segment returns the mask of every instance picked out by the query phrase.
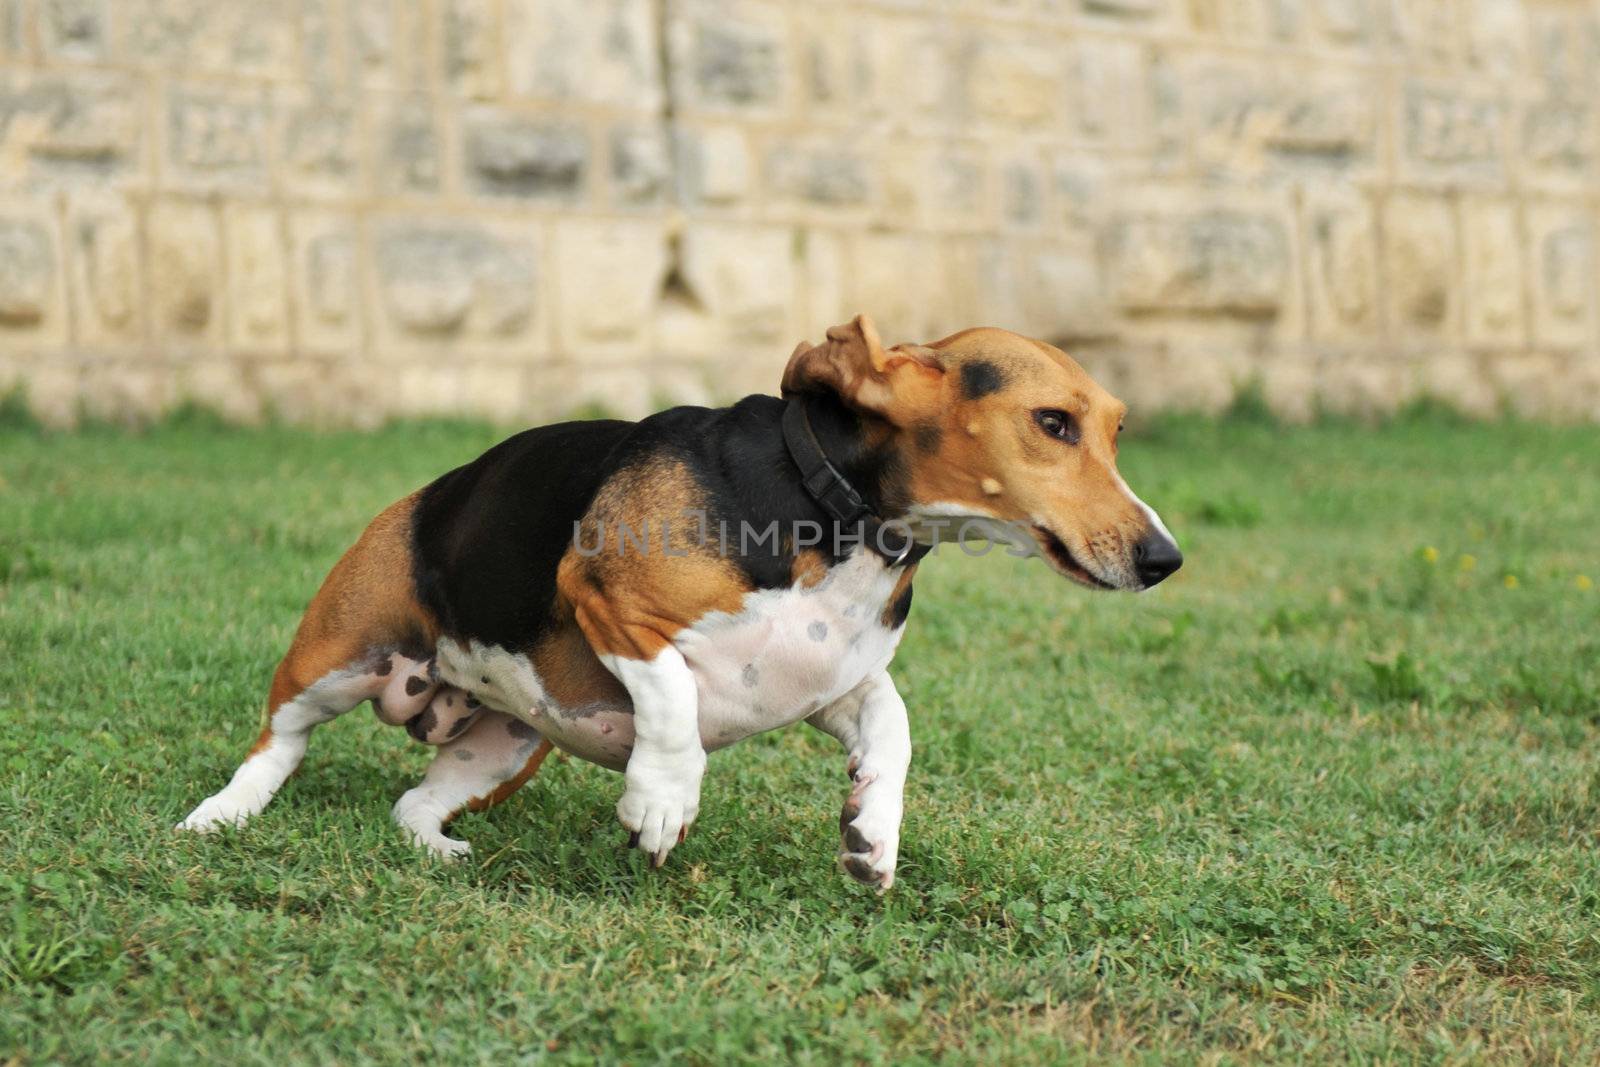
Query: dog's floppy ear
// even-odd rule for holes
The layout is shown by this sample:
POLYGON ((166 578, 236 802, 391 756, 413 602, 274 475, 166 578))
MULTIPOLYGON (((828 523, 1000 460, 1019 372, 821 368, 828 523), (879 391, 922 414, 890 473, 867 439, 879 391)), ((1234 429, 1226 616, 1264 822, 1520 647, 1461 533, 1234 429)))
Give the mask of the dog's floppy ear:
POLYGON ((847 405, 899 425, 906 425, 936 399, 945 367, 938 352, 921 346, 901 345, 884 350, 873 322, 864 314, 859 314, 849 323, 828 329, 826 342, 815 346, 802 342, 792 354, 782 379, 781 392, 786 397, 805 393, 832 392, 847 405))

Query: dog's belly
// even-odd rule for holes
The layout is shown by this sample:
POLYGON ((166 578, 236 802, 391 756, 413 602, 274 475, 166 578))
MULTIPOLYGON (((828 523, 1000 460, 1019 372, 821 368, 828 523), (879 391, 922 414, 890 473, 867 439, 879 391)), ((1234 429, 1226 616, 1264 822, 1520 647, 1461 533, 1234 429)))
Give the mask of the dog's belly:
POLYGON ((748 593, 739 612, 709 615, 673 638, 697 679, 701 739, 709 751, 751 735, 797 722, 831 703, 889 664, 903 630, 884 625, 881 616, 900 576, 876 556, 864 552, 831 569, 818 584, 748 593))
MULTIPOLYGON (((888 665, 903 630, 886 627, 880 617, 899 576, 876 557, 863 554, 834 568, 817 584, 748 593, 739 612, 710 615, 674 636, 674 644, 696 676, 701 742, 709 752, 749 736, 796 722, 830 703, 888 665)), ((625 769, 634 739, 633 708, 625 699, 561 703, 552 697, 528 656, 501 648, 443 638, 436 647, 440 677, 489 706, 532 725, 557 746, 578 757, 618 770, 625 769)))

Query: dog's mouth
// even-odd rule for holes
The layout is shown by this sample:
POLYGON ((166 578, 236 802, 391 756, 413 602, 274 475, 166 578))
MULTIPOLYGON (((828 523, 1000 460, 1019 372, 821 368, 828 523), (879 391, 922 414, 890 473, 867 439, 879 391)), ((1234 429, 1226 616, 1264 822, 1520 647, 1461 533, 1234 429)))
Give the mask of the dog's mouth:
POLYGON ((1057 570, 1086 587, 1101 590, 1115 590, 1116 586, 1101 579, 1079 561, 1061 540, 1044 526, 1035 524, 1033 531, 1047 558, 1057 570))

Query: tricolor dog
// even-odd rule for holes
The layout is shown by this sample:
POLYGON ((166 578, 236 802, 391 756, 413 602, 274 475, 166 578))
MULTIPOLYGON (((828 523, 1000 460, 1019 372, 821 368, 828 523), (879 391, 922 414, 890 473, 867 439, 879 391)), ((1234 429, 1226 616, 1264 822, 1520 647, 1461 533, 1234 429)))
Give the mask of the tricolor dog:
POLYGON ((887 669, 906 625, 918 563, 937 541, 979 536, 1023 549, 1090 589, 1147 589, 1176 571, 1182 558, 1169 532, 1117 473, 1117 440, 1125 408, 1058 348, 995 328, 970 329, 931 344, 885 347, 864 315, 795 350, 782 377, 782 397, 751 396, 726 409, 675 408, 638 421, 571 422, 523 431, 384 510, 334 567, 310 605, 269 687, 267 725, 231 781, 180 824, 193 831, 240 823, 261 810, 302 760, 313 728, 370 699, 380 718, 439 748, 421 783, 400 797, 393 816, 417 843, 448 857, 470 849, 443 831, 456 814, 496 804, 527 782, 553 746, 625 774, 618 814, 632 841, 659 865, 695 821, 708 752, 802 719, 843 744, 853 785, 840 817, 843 865, 854 878, 887 889, 894 877, 910 746, 907 712, 887 669))

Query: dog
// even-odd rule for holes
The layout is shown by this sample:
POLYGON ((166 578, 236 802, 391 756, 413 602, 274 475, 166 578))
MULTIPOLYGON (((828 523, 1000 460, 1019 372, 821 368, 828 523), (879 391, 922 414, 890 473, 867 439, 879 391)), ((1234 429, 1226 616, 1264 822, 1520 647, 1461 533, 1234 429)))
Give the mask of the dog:
POLYGON ((202 832, 258 814, 302 760, 311 730, 369 699, 380 718, 439 748, 421 783, 398 799, 392 815, 414 842, 448 858, 471 850, 444 831, 456 814, 500 803, 532 777, 553 747, 625 774, 617 813, 631 840, 658 868, 696 819, 707 754, 748 736, 803 720, 842 743, 852 786, 840 816, 842 867, 857 880, 886 890, 894 880, 911 743, 906 709, 887 670, 908 620, 914 574, 937 542, 981 538, 1042 559, 1059 574, 1089 589, 1147 590, 1178 570, 1183 558, 1171 533, 1117 473, 1117 442, 1126 409, 1059 348, 996 328, 971 328, 930 344, 885 346, 864 314, 793 351, 776 396, 754 395, 726 408, 677 407, 635 422, 604 420, 557 424, 521 432, 382 511, 325 578, 270 684, 265 728, 227 786, 197 806, 179 827, 202 832))

